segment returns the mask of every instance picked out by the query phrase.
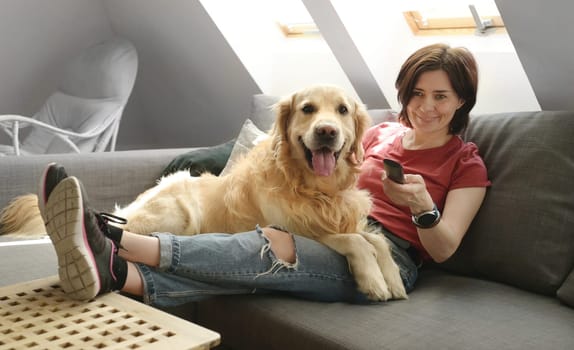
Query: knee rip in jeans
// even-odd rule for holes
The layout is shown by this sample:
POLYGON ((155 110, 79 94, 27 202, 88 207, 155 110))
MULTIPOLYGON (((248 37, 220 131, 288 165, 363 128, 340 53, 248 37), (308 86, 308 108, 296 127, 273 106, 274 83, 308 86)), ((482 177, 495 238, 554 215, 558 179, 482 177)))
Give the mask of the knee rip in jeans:
POLYGON ((262 259, 263 255, 271 250, 276 259, 269 270, 259 275, 275 273, 285 268, 290 269, 297 269, 297 259, 294 239, 292 234, 283 229, 274 226, 261 228, 257 225, 257 230, 267 242, 262 247, 260 253, 262 259))

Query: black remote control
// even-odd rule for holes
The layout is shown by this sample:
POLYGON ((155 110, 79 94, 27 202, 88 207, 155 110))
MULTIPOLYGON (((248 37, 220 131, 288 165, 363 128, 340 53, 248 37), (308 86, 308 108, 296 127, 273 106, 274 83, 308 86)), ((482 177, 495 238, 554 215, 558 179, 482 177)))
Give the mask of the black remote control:
POLYGON ((393 160, 389 159, 385 159, 383 160, 384 164, 384 168, 386 173, 389 178, 395 182, 402 184, 404 183, 404 173, 401 164, 393 160))

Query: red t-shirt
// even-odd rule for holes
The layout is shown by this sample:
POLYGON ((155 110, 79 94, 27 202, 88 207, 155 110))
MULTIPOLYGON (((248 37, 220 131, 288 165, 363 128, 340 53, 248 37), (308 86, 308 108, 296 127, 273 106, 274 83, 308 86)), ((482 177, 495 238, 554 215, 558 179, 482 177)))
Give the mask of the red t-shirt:
POLYGON ((368 190, 371 194, 373 205, 371 216, 379 222, 388 230, 397 236, 411 243, 421 255, 423 259, 431 259, 420 241, 416 227, 412 223, 410 209, 406 206, 396 207, 384 193, 381 178, 384 158, 390 158, 402 164, 405 174, 418 174, 423 177, 428 191, 439 210, 443 210, 447 194, 450 190, 468 187, 486 187, 490 185, 487 175, 487 170, 475 144, 471 143, 466 143, 458 136, 454 136, 444 145, 436 148, 420 150, 408 150, 403 148, 402 141, 404 135, 408 128, 398 123, 382 123, 369 128, 363 140, 363 146, 365 150, 365 156, 358 182, 359 187, 368 190))

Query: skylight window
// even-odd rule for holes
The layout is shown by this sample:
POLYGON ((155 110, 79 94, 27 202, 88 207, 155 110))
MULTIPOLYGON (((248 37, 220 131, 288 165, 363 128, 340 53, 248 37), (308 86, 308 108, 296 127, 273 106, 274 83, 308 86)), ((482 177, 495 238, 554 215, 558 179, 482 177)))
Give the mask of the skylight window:
POLYGON ((274 16, 276 19, 278 25, 285 37, 290 38, 312 37, 316 37, 320 36, 320 32, 309 13, 301 1, 284 0, 282 1, 276 1, 274 10, 275 10, 274 16))
POLYGON ((289 38, 314 37, 320 36, 320 32, 315 23, 311 22, 299 22, 295 23, 293 22, 289 23, 277 22, 279 27, 284 35, 289 38))
POLYGON ((416 35, 455 35, 482 34, 507 33, 501 17, 494 3, 482 2, 476 5, 468 5, 464 2, 457 4, 451 4, 447 7, 430 7, 423 9, 402 12, 412 32, 416 35))

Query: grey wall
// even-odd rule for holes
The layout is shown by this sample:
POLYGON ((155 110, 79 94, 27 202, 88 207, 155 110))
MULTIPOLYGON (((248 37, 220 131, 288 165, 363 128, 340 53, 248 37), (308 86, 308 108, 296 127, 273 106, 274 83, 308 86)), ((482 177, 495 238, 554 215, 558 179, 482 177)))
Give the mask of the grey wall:
POLYGON ((542 110, 574 110, 574 26, 572 22, 572 16, 574 12, 574 2, 559 0, 520 0, 495 0, 507 28, 510 36, 540 105, 542 110))
POLYGON ((208 15, 199 1, 179 0, 162 1, 150 0, 104 0, 113 31, 131 40, 139 51, 140 66, 133 96, 139 108, 139 116, 129 115, 123 121, 120 130, 119 149, 134 148, 162 148, 212 145, 226 141, 236 136, 249 112, 251 96, 260 90, 208 15))

